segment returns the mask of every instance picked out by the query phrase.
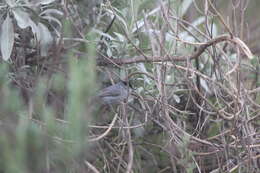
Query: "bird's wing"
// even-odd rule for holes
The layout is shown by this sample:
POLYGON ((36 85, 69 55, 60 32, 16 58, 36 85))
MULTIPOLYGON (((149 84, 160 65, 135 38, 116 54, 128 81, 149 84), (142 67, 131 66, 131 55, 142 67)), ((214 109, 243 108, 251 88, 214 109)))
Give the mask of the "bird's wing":
POLYGON ((120 89, 115 89, 115 86, 112 86, 105 88, 103 90, 102 89, 98 95, 100 97, 106 97, 111 96, 115 97, 120 95, 121 94, 120 89))

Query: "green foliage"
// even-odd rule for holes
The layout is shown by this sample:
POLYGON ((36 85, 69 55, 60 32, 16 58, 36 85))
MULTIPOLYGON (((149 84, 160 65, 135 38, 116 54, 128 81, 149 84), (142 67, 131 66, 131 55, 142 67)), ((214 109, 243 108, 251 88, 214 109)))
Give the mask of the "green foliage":
POLYGON ((0 83, 1 101, 0 108, 1 112, 0 119, 1 123, 0 148, 1 148, 0 155, 1 160, 0 165, 1 172, 27 172, 46 172, 50 169, 54 169, 57 172, 68 170, 74 158, 78 156, 79 152, 86 148, 87 134, 87 126, 91 119, 92 111, 89 105, 90 98, 95 92, 95 69, 94 71, 95 62, 86 60, 80 60, 70 62, 70 71, 69 80, 65 80, 62 76, 58 75, 54 78, 59 80, 53 82, 54 90, 58 90, 65 85, 68 89, 68 101, 66 105, 65 119, 66 123, 62 125, 56 121, 55 108, 46 105, 47 93, 53 88, 48 88, 48 81, 44 79, 39 80, 36 88, 32 104, 32 112, 26 111, 21 98, 16 89, 11 86, 7 79, 8 71, 6 64, 0 64, 0 83), (64 163, 64 167, 59 167, 59 163, 64 163), (30 114, 34 115, 30 119, 30 114))
POLYGON ((19 35, 22 39, 24 32, 17 32, 20 30, 25 31, 29 29, 32 33, 28 34, 26 40, 28 43, 31 42, 30 46, 35 47, 40 47, 40 55, 46 57, 50 48, 53 43, 54 39, 50 31, 55 30, 57 35, 61 34, 57 31, 63 26, 58 18, 64 14, 58 9, 53 7, 55 1, 44 1, 36 2, 22 1, 6 0, 4 4, 0 10, 1 13, 3 13, 4 21, 1 27, 2 32, 0 34, 1 39, 0 46, 3 60, 7 61, 11 56, 12 51, 14 47, 14 42, 15 34, 19 35), (36 8, 30 8, 34 6, 36 8), (14 16, 11 18, 10 16, 14 16))
POLYGON ((259 59, 256 55, 251 61, 244 58, 244 53, 251 55, 243 39, 239 40, 237 36, 242 36, 246 30, 242 30, 243 13, 237 13, 237 9, 247 9, 240 4, 235 5, 223 0, 212 5, 210 1, 178 0, 90 0, 68 1, 43 0, 39 1, 18 0, 5 0, 0 5, 1 34, 0 49, 3 60, 0 65, 0 172, 19 172, 23 173, 46 172, 137 172, 204 172, 239 170, 251 172, 256 166, 254 158, 258 156, 257 146, 258 120, 260 97, 258 90, 259 84, 259 59), (100 84, 109 81, 117 82, 120 79, 130 80, 135 89, 129 96, 128 102, 118 105, 99 105, 96 97, 98 89, 96 82, 100 84), (220 6, 223 1, 226 7, 232 6, 232 11, 225 12, 220 6), (228 39, 215 42, 221 34, 228 34, 228 39), (231 21, 223 25, 229 12, 233 15, 231 21), (114 124, 110 123, 111 117, 116 117, 114 124), (197 50, 202 50, 201 54, 196 54, 197 50), (140 63, 133 61, 142 59, 140 63), (213 7, 218 8, 216 12, 213 7))

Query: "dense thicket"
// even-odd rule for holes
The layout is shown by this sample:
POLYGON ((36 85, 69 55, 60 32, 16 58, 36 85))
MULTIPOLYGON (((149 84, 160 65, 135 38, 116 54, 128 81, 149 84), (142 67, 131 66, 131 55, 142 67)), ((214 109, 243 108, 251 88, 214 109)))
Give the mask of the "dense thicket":
POLYGON ((45 0, 36 1, 19 0, 6 0, 0 3, 0 50, 1 54, 0 77, 0 172, 34 172, 109 172, 114 173, 147 172, 174 172, 178 173, 199 172, 227 172, 258 173, 260 168, 260 118, 259 39, 259 21, 256 17, 260 3, 256 0, 247 1, 179 0, 92 0, 81 1, 45 0), (117 105, 102 105, 97 98, 99 90, 120 80, 129 81, 134 88, 125 101, 117 105))

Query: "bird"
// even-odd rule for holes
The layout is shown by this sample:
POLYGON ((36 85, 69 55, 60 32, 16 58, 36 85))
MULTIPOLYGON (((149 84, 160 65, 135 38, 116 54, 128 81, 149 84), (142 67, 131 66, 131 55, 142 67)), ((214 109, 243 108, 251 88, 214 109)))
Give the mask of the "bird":
POLYGON ((118 105, 123 102, 126 101, 132 89, 132 87, 129 81, 124 81, 122 80, 117 83, 113 85, 107 87, 103 89, 98 93, 98 97, 99 97, 103 105, 118 105))

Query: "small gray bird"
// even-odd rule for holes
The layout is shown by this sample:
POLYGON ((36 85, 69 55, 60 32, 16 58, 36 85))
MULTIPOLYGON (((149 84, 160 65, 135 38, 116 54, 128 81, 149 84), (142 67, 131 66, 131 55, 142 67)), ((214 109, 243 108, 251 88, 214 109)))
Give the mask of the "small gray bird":
POLYGON ((102 102, 102 104, 107 105, 116 105, 121 103, 126 100, 132 87, 131 86, 129 82, 123 81, 121 81, 116 84, 110 86, 101 90, 98 95, 102 102))

